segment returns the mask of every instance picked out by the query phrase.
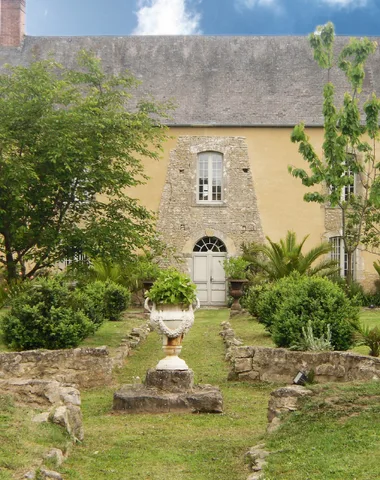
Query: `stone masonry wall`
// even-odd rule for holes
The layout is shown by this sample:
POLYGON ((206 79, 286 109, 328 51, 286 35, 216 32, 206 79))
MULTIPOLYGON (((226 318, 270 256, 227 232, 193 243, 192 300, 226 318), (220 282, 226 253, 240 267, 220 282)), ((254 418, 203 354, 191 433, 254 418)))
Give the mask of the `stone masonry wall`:
POLYGON ((243 346, 230 348, 229 356, 232 368, 229 378, 233 378, 248 381, 259 381, 292 383, 293 379, 299 371, 307 373, 313 370, 315 374, 315 379, 317 383, 332 382, 346 382, 350 381, 380 379, 380 359, 372 357, 343 352, 301 352, 278 348, 243 346))
POLYGON ((237 253, 242 242, 257 241, 264 241, 248 154, 248 148, 244 137, 188 136, 179 136, 175 150, 171 151, 166 181, 162 195, 159 213, 158 229, 165 243, 175 248, 177 252, 190 256, 195 243, 204 236, 217 236, 226 244, 228 253, 233 254, 237 253), (223 200, 222 204, 206 205, 197 203, 197 170, 198 154, 205 151, 215 151, 223 154, 223 200))
POLYGON ((112 379, 112 368, 113 362, 106 347, 99 347, 95 348, 82 348, 58 350, 35 350, 20 352, 0 353, 0 380, 17 379, 44 379, 55 380, 62 383, 74 384, 81 388, 100 386, 110 384, 112 379))

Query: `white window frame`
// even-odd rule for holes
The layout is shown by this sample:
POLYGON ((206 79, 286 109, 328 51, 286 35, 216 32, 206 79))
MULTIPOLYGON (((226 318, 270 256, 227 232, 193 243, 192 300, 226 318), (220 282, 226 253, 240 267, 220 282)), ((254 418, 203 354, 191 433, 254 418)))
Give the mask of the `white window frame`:
MULTIPOLYGON (((344 278, 347 276, 348 256, 346 252, 345 253, 344 241, 342 236, 334 236, 329 238, 329 242, 331 243, 332 247, 330 255, 331 259, 336 261, 339 265, 339 272, 341 277, 344 278)), ((356 275, 356 258, 355 251, 352 256, 352 267, 353 279, 356 275)))
MULTIPOLYGON (((350 195, 356 195, 357 191, 357 184, 356 173, 353 173, 349 167, 347 167, 342 175, 343 176, 352 176, 353 178, 353 182, 348 185, 343 186, 341 191, 340 198, 341 202, 348 201, 350 195)), ((329 191, 332 192, 334 188, 331 184, 329 187, 329 191)), ((347 165, 345 161, 345 163, 345 168, 347 165)), ((353 154, 349 154, 353 156, 355 155, 353 154)))
POLYGON ((356 194, 356 174, 352 172, 350 168, 348 166, 344 174, 346 176, 351 176, 353 177, 353 181, 349 185, 345 185, 342 190, 341 195, 341 200, 344 201, 348 201, 349 197, 356 194))
POLYGON ((197 175, 196 198, 196 202, 199 204, 213 204, 211 205, 219 204, 223 204, 223 166, 224 160, 222 152, 212 151, 199 152, 197 158, 197 175), (208 200, 200 199, 201 192, 200 191, 200 166, 201 158, 204 158, 206 155, 208 158, 208 188, 211 188, 208 191, 208 200), (220 160, 220 199, 210 199, 210 192, 212 194, 212 183, 214 178, 217 180, 219 179, 214 176, 213 160, 216 156, 220 160))

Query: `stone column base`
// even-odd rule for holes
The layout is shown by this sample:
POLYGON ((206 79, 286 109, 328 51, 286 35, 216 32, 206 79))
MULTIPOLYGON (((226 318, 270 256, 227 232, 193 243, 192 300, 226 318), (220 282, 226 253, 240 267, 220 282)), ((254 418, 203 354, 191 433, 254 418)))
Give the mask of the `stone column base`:
POLYGON ((193 378, 194 375, 192 370, 184 371, 160 371, 153 369, 147 371, 146 380, 144 385, 125 385, 118 391, 114 393, 113 405, 113 409, 127 413, 162 413, 179 412, 222 413, 223 403, 222 395, 219 388, 208 385, 193 385, 193 378))

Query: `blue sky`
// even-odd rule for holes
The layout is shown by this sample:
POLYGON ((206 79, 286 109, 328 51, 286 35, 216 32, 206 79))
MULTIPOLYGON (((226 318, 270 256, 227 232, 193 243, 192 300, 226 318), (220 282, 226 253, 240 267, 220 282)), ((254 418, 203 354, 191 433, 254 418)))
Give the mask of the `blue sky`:
POLYGON ((27 6, 26 30, 28 35, 108 35, 153 34, 164 35, 168 34, 241 35, 267 34, 272 35, 307 34, 314 30, 316 25, 323 24, 330 20, 335 24, 336 33, 343 35, 373 35, 380 36, 380 0, 26 0, 27 6))

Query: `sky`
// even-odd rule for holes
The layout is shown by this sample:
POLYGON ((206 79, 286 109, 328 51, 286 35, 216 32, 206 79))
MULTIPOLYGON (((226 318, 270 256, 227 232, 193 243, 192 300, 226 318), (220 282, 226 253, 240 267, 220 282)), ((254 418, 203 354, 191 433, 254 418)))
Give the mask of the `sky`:
POLYGON ((26 26, 26 34, 34 36, 87 35, 264 35, 305 35, 315 30, 315 26, 333 21, 337 35, 357 35, 380 36, 380 0, 26 0, 27 7, 26 26))

